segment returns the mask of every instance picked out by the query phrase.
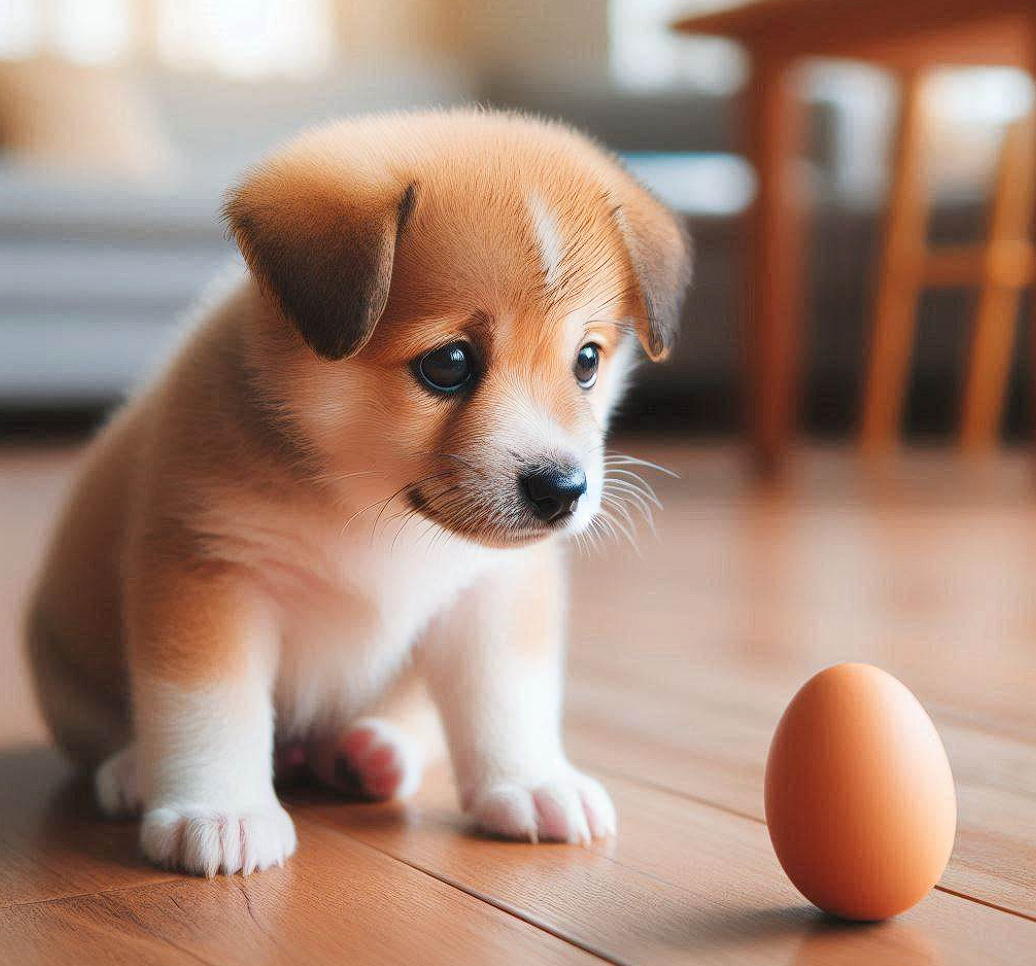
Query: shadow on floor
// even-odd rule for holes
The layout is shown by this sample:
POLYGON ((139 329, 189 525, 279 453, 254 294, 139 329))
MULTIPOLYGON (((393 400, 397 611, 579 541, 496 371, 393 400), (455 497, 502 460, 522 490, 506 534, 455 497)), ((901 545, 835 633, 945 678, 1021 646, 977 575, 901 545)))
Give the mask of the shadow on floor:
POLYGON ((51 874, 60 869, 88 869, 91 875, 106 867, 142 869, 147 867, 138 853, 136 821, 108 821, 99 812, 94 803, 89 780, 54 750, 41 746, 23 746, 0 750, 0 824, 8 860, 17 870, 22 886, 28 886, 34 869, 51 874))
POLYGON ((842 962, 869 962, 868 950, 872 950, 876 962, 893 945, 898 951, 897 966, 938 966, 940 956, 927 938, 907 922, 898 919, 880 923, 847 922, 817 910, 803 900, 801 904, 752 908, 739 905, 737 896, 729 896, 723 905, 694 904, 693 899, 681 910, 656 906, 652 912, 656 921, 643 923, 655 939, 667 945, 691 951, 707 960, 709 951, 749 950, 756 945, 773 952, 774 966, 835 966, 842 962))

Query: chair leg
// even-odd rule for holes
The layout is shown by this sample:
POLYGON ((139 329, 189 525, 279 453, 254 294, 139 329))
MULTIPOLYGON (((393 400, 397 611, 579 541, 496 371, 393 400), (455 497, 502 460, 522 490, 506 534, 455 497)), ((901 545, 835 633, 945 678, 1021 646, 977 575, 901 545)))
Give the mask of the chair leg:
POLYGON ((894 445, 898 430, 915 326, 916 304, 921 289, 928 206, 925 185, 923 76, 917 72, 904 76, 901 88, 900 114, 895 144, 891 186, 879 271, 877 296, 870 350, 870 360, 863 408, 861 442, 866 453, 886 452, 894 445))
POLYGON ((1004 138, 990 213, 990 222, 964 390, 959 444, 965 452, 976 454, 987 452, 996 444, 1015 336, 1021 291, 1028 279, 1017 267, 1031 261, 1031 247, 1027 241, 1036 175, 1036 125, 1031 114, 1011 125, 1004 138))
POLYGON ((749 283, 746 294, 744 331, 747 353, 746 395, 748 424, 756 470, 763 477, 778 475, 783 466, 795 424, 802 317, 803 219, 794 163, 799 146, 803 111, 794 87, 794 64, 778 55, 760 53, 755 57, 752 83, 746 93, 747 153, 757 173, 757 196, 749 214, 747 247, 749 283))

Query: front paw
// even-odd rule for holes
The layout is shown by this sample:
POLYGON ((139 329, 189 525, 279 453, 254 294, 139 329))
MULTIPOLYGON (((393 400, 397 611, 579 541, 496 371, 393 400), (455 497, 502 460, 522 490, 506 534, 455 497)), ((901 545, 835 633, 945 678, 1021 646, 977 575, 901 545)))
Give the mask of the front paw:
POLYGON ((587 845, 594 839, 608 838, 616 833, 616 813, 608 793, 596 780, 573 769, 568 769, 559 776, 537 783, 498 780, 470 796, 472 814, 483 831, 509 838, 535 842, 545 840, 587 845))
POLYGON ((249 873, 283 863, 296 849, 296 836, 293 823, 279 803, 275 802, 248 809, 223 811, 199 805, 180 804, 162 805, 149 809, 144 816, 141 833, 142 850, 149 859, 163 867, 211 877, 217 874, 249 873))

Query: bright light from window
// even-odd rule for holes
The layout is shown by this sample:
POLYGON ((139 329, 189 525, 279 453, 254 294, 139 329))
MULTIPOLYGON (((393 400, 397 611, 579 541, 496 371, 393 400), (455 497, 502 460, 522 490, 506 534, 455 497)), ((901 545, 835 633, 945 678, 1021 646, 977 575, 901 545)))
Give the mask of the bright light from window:
POLYGON ((57 54, 71 61, 87 64, 111 62, 128 51, 131 39, 131 13, 128 0, 51 0, 52 48, 57 54))
POLYGON ((717 94, 729 94, 744 82, 747 67, 743 53, 735 44, 716 38, 679 36, 670 30, 669 24, 678 17, 701 9, 735 5, 714 0, 609 0, 609 44, 612 75, 620 85, 637 90, 649 91, 682 86, 717 94))
POLYGON ((658 153, 625 153, 622 157, 632 174, 649 187, 670 207, 688 213, 718 216, 734 215, 746 209, 754 197, 756 184, 754 172, 746 160, 733 154, 658 153))
POLYGON ((42 13, 36 0, 0 0, 0 59, 21 59, 34 55, 42 44, 43 30, 42 13))
POLYGON ((1034 98, 1033 83, 1028 74, 1018 69, 984 67, 937 71, 929 78, 926 88, 926 97, 939 116, 961 124, 1006 124, 1025 115, 1032 107, 1034 98))
POLYGON ((145 55, 150 54, 152 41, 162 60, 179 69, 214 71, 248 80, 273 75, 304 77, 314 75, 326 67, 334 53, 335 31, 331 8, 333 0, 148 0, 154 18, 137 19, 139 0, 0 0, 0 59, 23 59, 49 52, 76 63, 93 64, 111 62, 129 53, 136 46, 143 46, 145 55), (153 25, 154 37, 135 34, 138 25, 153 25))
POLYGON ((319 72, 329 62, 333 45, 333 24, 328 0, 220 0, 157 0, 157 44, 160 56, 172 66, 216 71, 244 79, 253 79, 267 75, 307 76, 319 72))

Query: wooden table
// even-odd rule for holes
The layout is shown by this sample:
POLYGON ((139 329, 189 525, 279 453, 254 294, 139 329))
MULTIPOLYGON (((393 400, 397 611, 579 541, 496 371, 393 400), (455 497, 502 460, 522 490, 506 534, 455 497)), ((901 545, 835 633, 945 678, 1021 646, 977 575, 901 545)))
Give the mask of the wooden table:
POLYGON ((1026 457, 999 458, 987 477, 967 478, 940 456, 908 457, 897 465, 898 481, 861 480, 847 456, 803 454, 793 488, 778 494, 749 485, 735 451, 632 444, 623 448, 673 467, 682 479, 661 479, 657 540, 641 527, 640 556, 615 543, 575 560, 567 731, 572 756, 606 783, 619 806, 619 839, 588 848, 496 842, 474 834, 458 811, 448 774, 437 768, 416 798, 405 805, 360 805, 304 788, 286 794, 299 834, 299 851, 283 869, 206 881, 153 868, 139 856, 135 822, 103 822, 92 805, 89 790, 49 748, 30 696, 16 618, 77 457, 71 449, 0 451, 0 963, 7 966, 238 964, 391 966, 580 964, 644 966, 1032 966, 1036 963, 1036 653, 1036 513, 1026 457), (797 687, 817 669, 838 660, 867 660, 884 666, 916 691, 942 735, 957 783, 960 825, 952 859, 938 887, 913 910, 885 924, 845 924, 821 915, 796 893, 776 862, 763 821, 763 767, 773 727, 797 687))
POLYGON ((794 164, 802 127, 802 111, 796 97, 793 71, 798 61, 807 56, 846 57, 877 61, 903 73, 937 66, 986 64, 1020 66, 1031 71, 1036 57, 1036 4, 1031 0, 761 0, 741 6, 676 21, 674 28, 685 33, 725 37, 743 43, 752 58, 752 72, 745 97, 745 150, 756 171, 759 189, 750 213, 747 241, 748 268, 745 327, 747 350, 747 414, 754 455, 760 470, 770 474, 780 469, 794 428, 799 364, 802 356, 803 204, 794 164))

